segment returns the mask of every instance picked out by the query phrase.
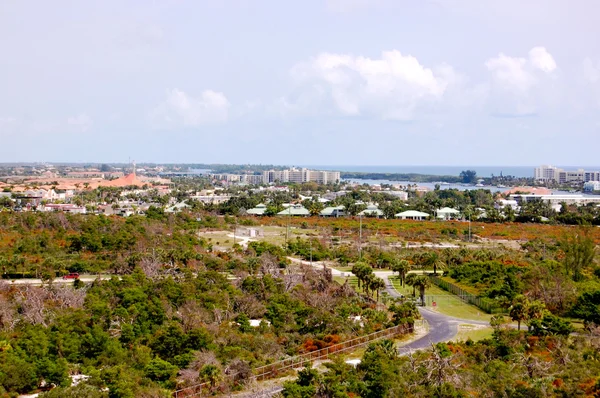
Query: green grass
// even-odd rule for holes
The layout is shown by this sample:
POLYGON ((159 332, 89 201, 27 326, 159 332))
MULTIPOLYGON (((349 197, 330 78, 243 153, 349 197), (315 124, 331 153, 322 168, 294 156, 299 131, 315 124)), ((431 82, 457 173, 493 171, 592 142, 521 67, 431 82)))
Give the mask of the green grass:
POLYGON ((456 341, 465 341, 469 339, 474 340, 472 341, 477 341, 489 338, 492 336, 493 330, 491 327, 478 328, 470 325, 460 325, 459 330, 456 336, 453 340, 456 341))
MULTIPOLYGON (((488 321, 491 319, 491 315, 486 313, 477 307, 466 303, 456 296, 436 286, 432 286, 425 291, 425 299, 427 303, 427 308, 431 309, 443 314, 467 320, 488 321), (430 304, 434 301, 436 302, 435 308, 430 304)), ((399 278, 394 276, 389 279, 397 291, 406 296, 412 297, 413 290, 412 287, 401 287, 399 278)), ((419 294, 418 289, 416 294, 419 294)))

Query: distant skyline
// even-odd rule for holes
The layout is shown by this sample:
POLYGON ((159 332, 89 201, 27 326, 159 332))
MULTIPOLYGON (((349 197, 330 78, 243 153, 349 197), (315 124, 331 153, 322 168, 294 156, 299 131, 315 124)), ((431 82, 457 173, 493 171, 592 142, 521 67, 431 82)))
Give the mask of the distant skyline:
POLYGON ((497 1, 457 0, 308 0, 300 3, 271 0, 175 1, 110 0, 98 2, 32 0, 0 2, 0 162, 97 162, 214 163, 302 165, 415 165, 527 167, 549 164, 565 167, 594 167, 600 142, 600 49, 599 2, 588 0, 569 2, 562 0, 497 1))

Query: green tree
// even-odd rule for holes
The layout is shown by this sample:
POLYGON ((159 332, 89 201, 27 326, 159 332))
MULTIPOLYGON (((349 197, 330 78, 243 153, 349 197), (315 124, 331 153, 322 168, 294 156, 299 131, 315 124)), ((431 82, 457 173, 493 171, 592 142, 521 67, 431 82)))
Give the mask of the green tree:
POLYGON ((559 246, 564 254, 563 264, 565 268, 565 272, 572 277, 574 281, 579 281, 583 279, 583 269, 592 265, 595 257, 595 244, 587 229, 581 229, 575 235, 566 236, 559 242, 559 246))
POLYGON ((222 379, 222 375, 221 370, 217 365, 207 364, 202 367, 199 372, 201 380, 208 382, 213 389, 222 379))
POLYGON ((517 321, 518 325, 518 330, 520 330, 521 322, 527 319, 528 315, 529 307, 529 302, 526 297, 522 295, 517 295, 509 309, 509 315, 513 321, 517 321))
POLYGON ((472 184, 476 182, 477 180, 477 175, 476 171, 472 170, 462 170, 459 176, 460 177, 462 182, 468 184, 472 184))
POLYGON ((145 367, 144 372, 147 377, 152 380, 158 382, 162 385, 168 388, 172 388, 175 384, 175 378, 178 371, 178 367, 172 364, 157 357, 157 358, 152 359, 150 363, 145 367))

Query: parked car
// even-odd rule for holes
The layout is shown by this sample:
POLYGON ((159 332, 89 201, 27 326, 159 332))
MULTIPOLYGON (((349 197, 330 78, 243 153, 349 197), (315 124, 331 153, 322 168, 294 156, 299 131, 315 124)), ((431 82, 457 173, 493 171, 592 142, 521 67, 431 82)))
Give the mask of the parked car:
POLYGON ((79 273, 70 273, 68 274, 63 276, 63 279, 79 279, 79 273))

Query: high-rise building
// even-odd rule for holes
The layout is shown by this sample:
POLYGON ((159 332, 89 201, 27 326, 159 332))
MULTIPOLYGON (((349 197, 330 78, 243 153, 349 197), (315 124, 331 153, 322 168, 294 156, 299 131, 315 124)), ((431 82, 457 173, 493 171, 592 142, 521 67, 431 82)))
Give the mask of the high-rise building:
POLYGON ((536 181, 545 182, 545 183, 552 182, 562 184, 566 184, 574 182, 583 182, 600 180, 600 172, 596 171, 586 171, 582 169, 574 170, 566 170, 548 165, 542 165, 534 169, 534 177, 536 181))
POLYGON ((263 172, 263 183, 270 183, 279 182, 284 183, 291 182, 295 183, 314 182, 323 184, 332 183, 336 183, 340 181, 340 172, 332 171, 325 171, 311 170, 304 168, 300 169, 294 168, 284 170, 271 170, 263 172))
POLYGON ((558 180, 558 175, 559 169, 550 165, 543 165, 534 169, 534 177, 536 181, 553 182, 558 180))

